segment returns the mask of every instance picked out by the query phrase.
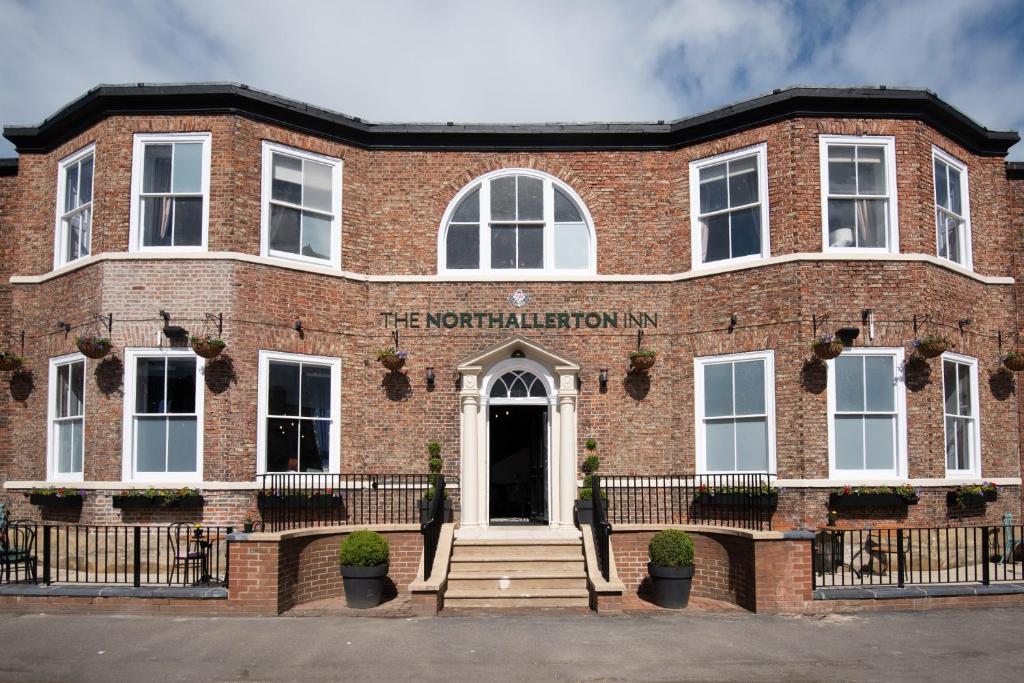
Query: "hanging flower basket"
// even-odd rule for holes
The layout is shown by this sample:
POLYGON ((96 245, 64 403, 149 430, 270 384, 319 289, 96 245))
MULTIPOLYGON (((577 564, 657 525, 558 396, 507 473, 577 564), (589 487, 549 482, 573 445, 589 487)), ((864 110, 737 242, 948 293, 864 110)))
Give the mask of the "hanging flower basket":
POLYGON ((945 337, 932 335, 928 335, 916 338, 911 343, 919 355, 927 359, 936 358, 951 348, 953 344, 951 340, 945 337))
POLYGON ((226 343, 224 340, 210 336, 201 336, 203 337, 191 336, 190 341, 191 347, 196 354, 206 359, 213 359, 220 355, 226 347, 226 343))
POLYGON ((402 368, 405 364, 407 359, 407 353, 393 348, 388 348, 378 351, 377 356, 378 361, 387 369, 392 372, 396 372, 402 368))
POLYGON ((823 360, 831 360, 841 355, 844 347, 842 341, 831 334, 824 334, 812 343, 812 352, 819 358, 823 360))
POLYGON ((1019 349, 1015 349, 1003 356, 1002 361, 1003 365, 1009 370, 1015 372, 1024 371, 1024 350, 1019 349))
POLYGON ((0 371, 13 371, 18 369, 24 364, 24 359, 20 356, 6 352, 0 352, 0 371))
POLYGON ((640 372, 645 372, 655 365, 656 357, 655 350, 644 350, 630 353, 630 364, 633 369, 640 372))
POLYGON ((83 337, 76 337, 75 343, 78 349, 82 354, 91 359, 100 359, 108 355, 112 347, 111 339, 89 336, 83 337))

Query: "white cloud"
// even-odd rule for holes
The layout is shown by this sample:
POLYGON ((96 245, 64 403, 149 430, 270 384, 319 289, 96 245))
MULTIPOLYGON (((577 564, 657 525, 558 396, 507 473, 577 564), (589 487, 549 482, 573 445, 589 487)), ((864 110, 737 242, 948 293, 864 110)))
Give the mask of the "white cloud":
POLYGON ((1024 55, 1019 38, 1002 29, 1016 6, 1009 0, 892 3, 876 1, 856 5, 737 2, 614 2, 603 0, 488 2, 241 2, 186 0, 166 3, 0 1, 0 64, 4 65, 0 97, 0 123, 35 123, 100 82, 232 80, 372 120, 449 121, 654 120, 690 115, 797 82, 814 85, 884 83, 929 87, 989 127, 1024 127, 1024 76, 1018 66, 1024 55))

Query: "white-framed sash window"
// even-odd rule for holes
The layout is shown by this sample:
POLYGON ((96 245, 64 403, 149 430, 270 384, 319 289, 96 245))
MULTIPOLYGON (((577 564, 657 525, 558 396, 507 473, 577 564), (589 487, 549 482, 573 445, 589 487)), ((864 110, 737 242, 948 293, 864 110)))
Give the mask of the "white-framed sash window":
POLYGON ((211 137, 210 133, 168 133, 164 134, 136 134, 134 138, 132 184, 132 199, 130 213, 131 249, 137 251, 196 249, 206 250, 208 237, 211 137))
POLYGON ((821 135, 820 140, 820 155, 823 232, 823 247, 824 251, 898 252, 898 226, 897 193, 894 138, 887 136, 843 136, 821 135))
POLYGON ((88 256, 91 251, 91 241, 93 209, 93 196, 95 161, 95 145, 89 145, 59 162, 58 167, 56 232, 54 258, 54 267, 56 268, 88 256))
POLYGON ((981 477, 978 377, 978 362, 976 358, 948 352, 942 354, 946 477, 981 477))
POLYGON ((342 180, 342 160, 299 150, 275 143, 263 141, 262 172, 261 249, 263 255, 307 262, 336 268, 340 267, 342 180))
POLYGON ((84 453, 85 371, 86 364, 84 356, 77 353, 49 359, 48 464, 47 479, 51 481, 80 481, 83 477, 84 453))
POLYGON ((907 477, 906 399, 903 372, 904 350, 900 348, 862 348, 847 348, 838 358, 828 361, 828 426, 830 477, 844 479, 895 479, 907 477))
POLYGON ((938 256, 954 262, 968 269, 972 269, 972 253, 970 215, 968 184, 968 173, 966 165, 938 148, 933 147, 933 169, 934 173, 937 252, 938 256))
POLYGON ((695 358, 695 401, 697 468, 699 474, 720 473, 775 473, 775 446, 774 351, 767 351, 695 358))
POLYGON ((338 472, 340 467, 341 360, 336 358, 266 351, 259 351, 257 455, 257 473, 295 472, 300 473, 338 472))
POLYGON ((767 257, 770 252, 767 171, 767 148, 764 143, 755 146, 691 162, 689 166, 692 263, 694 269, 724 263, 767 257))
POLYGON ((167 348, 129 348, 125 350, 124 475, 125 481, 201 481, 203 470, 204 391, 203 386, 204 360, 189 349, 167 348))

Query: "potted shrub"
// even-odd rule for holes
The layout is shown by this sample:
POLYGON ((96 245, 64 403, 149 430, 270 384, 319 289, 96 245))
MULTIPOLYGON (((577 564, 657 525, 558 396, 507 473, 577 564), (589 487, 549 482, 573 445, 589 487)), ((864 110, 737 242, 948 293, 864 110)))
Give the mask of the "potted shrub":
POLYGON ((403 351, 399 351, 394 348, 386 348, 377 352, 377 360, 387 369, 392 372, 396 372, 402 368, 405 364, 407 359, 407 353, 403 351))
POLYGON ((630 353, 630 364, 632 369, 639 372, 646 372, 655 364, 656 358, 656 352, 652 350, 639 350, 630 353))
POLYGON ((255 521, 252 513, 248 512, 244 519, 243 525, 243 529, 244 533, 253 533, 255 525, 255 521))
POLYGON ((856 487, 846 486, 840 489, 833 490, 830 495, 830 509, 897 507, 917 504, 919 497, 915 488, 909 485, 900 485, 902 486, 856 487))
POLYGON ((980 484, 963 484, 958 486, 952 491, 948 492, 947 499, 948 504, 962 507, 965 506, 982 504, 996 501, 998 497, 998 486, 994 483, 986 481, 980 484))
MULTIPOLYGON (((420 501, 420 518, 422 523, 429 521, 430 503, 434 497, 437 475, 443 470, 443 462, 440 456, 441 448, 440 444, 434 440, 427 444, 429 458, 428 463, 429 472, 428 479, 428 486, 420 501)), ((445 522, 451 522, 453 517, 451 500, 447 489, 444 493, 443 515, 445 522)))
POLYGON ((367 530, 361 530, 350 533, 340 546, 339 553, 340 568, 347 606, 351 608, 371 608, 380 604, 389 567, 389 544, 382 534, 367 530))
POLYGON ((812 350, 815 356, 823 360, 831 360, 841 355, 844 347, 842 341, 830 332, 822 335, 812 343, 812 350))
POLYGON ((667 529, 657 532, 649 543, 649 559, 648 570, 653 586, 653 602, 660 607, 671 609, 679 609, 687 606, 694 573, 694 545, 692 539, 683 530, 667 529))
POLYGON ((32 488, 28 495, 30 504, 54 507, 70 507, 81 506, 84 500, 85 494, 84 490, 62 487, 44 487, 42 488, 32 488))
POLYGON ((1018 349, 1014 349, 1003 356, 1001 360, 1003 365, 1009 370, 1015 372, 1024 371, 1024 350, 1018 349))
POLYGON ((937 357, 951 348, 953 344, 949 338, 938 335, 924 335, 913 339, 912 344, 917 353, 924 358, 929 359, 937 357))
POLYGON ((78 349, 82 354, 91 359, 101 359, 108 355, 112 347, 112 343, 109 338, 92 336, 81 336, 76 338, 75 342, 78 349))
POLYGON ((204 335, 200 336, 190 336, 190 343, 191 347, 196 354, 206 359, 213 359, 220 355, 226 347, 226 342, 222 339, 209 335, 204 335))
MULTIPOLYGON (((593 525, 593 490, 592 486, 593 474, 600 468, 600 459, 595 453, 597 445, 595 439, 588 439, 586 443, 589 454, 585 458, 581 468, 584 474, 582 486, 579 491, 575 505, 577 520, 580 525, 593 525)), ((607 493, 603 488, 601 494, 603 507, 607 512, 607 493)))
POLYGON ((22 357, 12 353, 6 352, 0 352, 0 371, 11 371, 18 370, 23 365, 24 361, 22 357))

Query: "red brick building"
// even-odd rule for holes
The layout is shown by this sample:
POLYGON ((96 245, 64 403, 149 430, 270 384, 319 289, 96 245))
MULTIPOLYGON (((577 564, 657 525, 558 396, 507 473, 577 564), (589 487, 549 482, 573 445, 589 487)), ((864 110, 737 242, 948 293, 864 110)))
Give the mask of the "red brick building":
POLYGON ((0 468, 5 502, 25 516, 112 523, 137 521, 140 513, 111 506, 121 489, 189 486, 202 491, 206 505, 191 514, 211 523, 240 523, 267 473, 423 473, 427 467, 426 442, 438 441, 463 527, 484 529, 501 519, 570 526, 587 440, 595 440, 603 474, 651 477, 741 473, 771 474, 781 491, 772 522, 779 529, 822 525, 836 487, 911 485, 920 499, 917 505, 843 511, 843 524, 881 519, 911 524, 993 523, 1020 512, 1021 405, 1015 376, 1001 362, 1018 341, 1024 171, 1004 159, 1018 134, 987 130, 927 91, 884 89, 788 89, 694 118, 658 123, 512 126, 375 124, 233 85, 99 86, 37 126, 5 129, 20 157, 0 163, 0 330, 5 350, 25 358, 0 391, 0 468), (44 484, 78 486, 88 493, 80 512, 30 506, 23 494, 44 484), (958 485, 985 480, 1000 485, 997 501, 962 507, 948 498, 958 485), (857 335, 834 361, 814 361, 812 340, 842 330, 857 335), (221 336, 228 344, 220 357, 204 361, 189 348, 188 334, 221 336), (82 357, 74 341, 85 334, 111 338, 113 351, 100 361, 82 357), (949 338, 950 348, 938 358, 921 359, 912 340, 930 335, 949 338), (376 353, 396 343, 407 361, 397 373, 383 368, 376 353), (630 353, 641 349, 657 354, 650 371, 630 371, 630 353))

